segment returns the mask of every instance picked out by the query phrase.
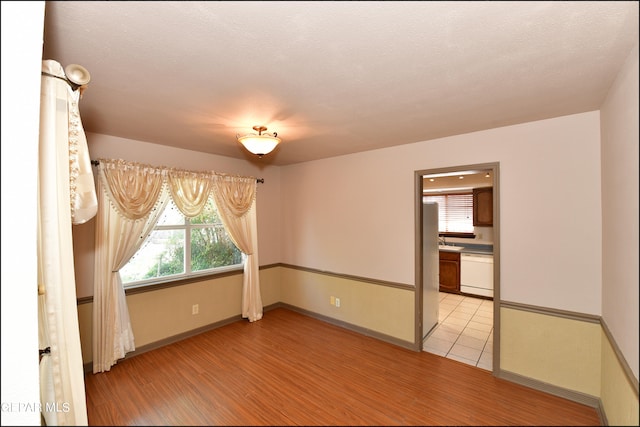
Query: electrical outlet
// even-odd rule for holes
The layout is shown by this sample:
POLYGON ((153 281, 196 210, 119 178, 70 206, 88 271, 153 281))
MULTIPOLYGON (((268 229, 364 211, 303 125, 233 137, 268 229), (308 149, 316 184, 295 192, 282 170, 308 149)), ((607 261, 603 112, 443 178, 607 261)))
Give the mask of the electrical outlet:
POLYGON ((336 307, 340 307, 340 298, 335 298, 335 305, 336 307))
POLYGON ((331 305, 335 305, 336 304, 336 300, 335 296, 330 296, 330 303, 331 305))
POLYGON ((199 313, 199 304, 194 304, 192 307, 192 315, 195 315, 199 313))

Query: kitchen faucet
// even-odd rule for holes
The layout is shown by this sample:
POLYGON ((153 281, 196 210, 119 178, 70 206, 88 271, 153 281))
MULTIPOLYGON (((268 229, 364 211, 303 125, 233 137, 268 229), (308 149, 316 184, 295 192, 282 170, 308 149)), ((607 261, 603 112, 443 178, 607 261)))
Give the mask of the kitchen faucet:
POLYGON ((444 236, 439 236, 439 243, 443 244, 441 245, 446 245, 446 240, 444 236))

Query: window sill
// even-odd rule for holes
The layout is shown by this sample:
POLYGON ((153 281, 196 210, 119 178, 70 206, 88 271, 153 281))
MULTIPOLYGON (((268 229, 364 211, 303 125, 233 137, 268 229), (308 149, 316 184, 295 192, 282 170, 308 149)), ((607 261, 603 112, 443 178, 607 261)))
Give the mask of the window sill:
POLYGON ((236 275, 243 274, 244 270, 244 266, 235 266, 223 270, 209 273, 194 275, 187 277, 176 278, 154 281, 156 282, 129 286, 130 287, 125 287, 125 295, 130 295, 148 292, 199 282, 206 280, 236 275))

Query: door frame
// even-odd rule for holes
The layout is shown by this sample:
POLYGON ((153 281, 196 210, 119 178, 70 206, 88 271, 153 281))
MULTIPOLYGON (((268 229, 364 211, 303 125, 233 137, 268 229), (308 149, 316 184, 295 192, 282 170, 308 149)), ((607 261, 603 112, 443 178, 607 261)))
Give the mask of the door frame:
POLYGON ((481 169, 491 171, 493 191, 493 270, 494 275, 493 318, 493 352, 492 371, 494 376, 498 376, 500 369, 500 270, 500 210, 499 161, 490 163, 474 164, 420 170, 414 171, 414 206, 415 228, 415 334, 414 346, 417 351, 423 351, 422 345, 423 327, 422 323, 423 315, 423 291, 422 287, 423 275, 423 267, 422 263, 423 255, 422 247, 423 231, 422 225, 423 175, 447 173, 481 169))

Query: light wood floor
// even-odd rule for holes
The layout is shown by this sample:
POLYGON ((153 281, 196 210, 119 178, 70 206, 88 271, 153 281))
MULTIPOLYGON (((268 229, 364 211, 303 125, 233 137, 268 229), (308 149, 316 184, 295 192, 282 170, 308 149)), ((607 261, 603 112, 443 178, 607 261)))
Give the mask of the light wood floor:
POLYGON ((89 425, 431 425, 601 425, 596 409, 496 378, 488 371, 425 352, 415 352, 374 339, 283 308, 264 312, 264 319, 252 323, 241 321, 121 361, 108 372, 85 376, 89 425))

